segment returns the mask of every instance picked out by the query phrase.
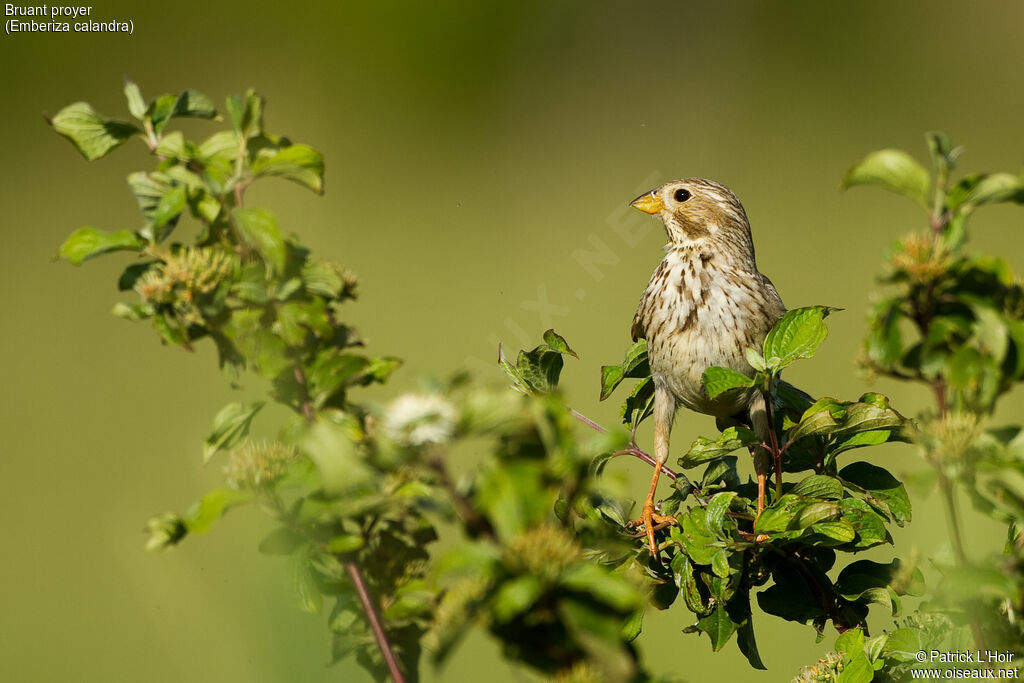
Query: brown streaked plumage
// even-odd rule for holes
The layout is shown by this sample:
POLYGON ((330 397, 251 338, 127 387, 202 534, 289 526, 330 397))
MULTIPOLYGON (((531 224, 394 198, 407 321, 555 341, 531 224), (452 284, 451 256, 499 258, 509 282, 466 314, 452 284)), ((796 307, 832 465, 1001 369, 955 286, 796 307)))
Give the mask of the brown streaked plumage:
MULTIPOLYGON (((661 467, 668 458, 670 430, 678 406, 722 418, 745 412, 759 437, 767 439, 768 421, 763 400, 759 391, 731 392, 710 400, 703 390, 702 375, 707 366, 718 365, 753 374, 744 351, 749 347, 759 348, 769 329, 786 310, 772 282, 757 270, 749 223, 741 203, 729 189, 716 182, 698 177, 670 182, 637 198, 630 205, 661 218, 669 239, 664 256, 642 296, 632 327, 633 339, 647 339, 650 366, 655 388, 655 474, 639 522, 644 525, 652 553, 656 553, 654 529, 674 520, 655 514, 653 502, 661 467)), ((759 511, 762 506, 767 453, 754 455, 759 484, 759 511)))

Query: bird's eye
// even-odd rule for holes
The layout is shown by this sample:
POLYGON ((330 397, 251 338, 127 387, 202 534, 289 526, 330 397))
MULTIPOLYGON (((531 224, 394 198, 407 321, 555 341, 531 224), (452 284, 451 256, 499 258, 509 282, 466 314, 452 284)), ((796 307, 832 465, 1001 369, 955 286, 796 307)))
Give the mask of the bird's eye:
POLYGON ((673 197, 676 202, 684 202, 688 200, 691 196, 691 194, 688 190, 680 188, 674 192, 673 197))

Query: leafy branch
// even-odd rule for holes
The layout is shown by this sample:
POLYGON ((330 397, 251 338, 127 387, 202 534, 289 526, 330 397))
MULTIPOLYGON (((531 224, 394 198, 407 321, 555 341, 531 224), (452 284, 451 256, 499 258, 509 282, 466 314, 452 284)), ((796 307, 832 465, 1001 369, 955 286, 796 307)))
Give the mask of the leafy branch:
POLYGON ((994 647, 1019 653, 1022 631, 1016 616, 1024 604, 1024 583, 1019 542, 1024 526, 1024 497, 1012 481, 1022 471, 1015 453, 1020 427, 986 427, 999 399, 1024 378, 1024 290, 1001 258, 970 255, 966 249, 968 221, 980 207, 1000 203, 1024 203, 1024 174, 996 173, 968 174, 955 181, 952 176, 961 153, 942 132, 926 134, 932 165, 932 174, 905 152, 889 149, 870 154, 847 173, 844 186, 875 185, 914 200, 926 213, 927 229, 899 240, 888 257, 887 271, 880 279, 890 293, 874 305, 869 315, 870 332, 865 341, 863 363, 871 372, 927 386, 935 399, 935 413, 922 416, 922 428, 914 437, 941 493, 955 565, 943 568, 944 580, 937 588, 931 610, 923 614, 922 638, 947 644, 957 628, 969 627, 975 647, 984 650, 994 647), (959 491, 965 493, 975 508, 1008 527, 1008 541, 1003 555, 987 564, 971 560, 963 536, 958 508, 959 491))

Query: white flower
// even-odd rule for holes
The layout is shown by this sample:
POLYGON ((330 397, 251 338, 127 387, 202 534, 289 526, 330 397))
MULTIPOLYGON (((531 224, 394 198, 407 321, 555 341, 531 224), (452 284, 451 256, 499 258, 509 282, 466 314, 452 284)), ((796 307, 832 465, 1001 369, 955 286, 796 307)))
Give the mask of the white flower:
POLYGON ((391 440, 402 445, 415 446, 446 443, 453 435, 457 413, 455 406, 439 395, 405 394, 395 399, 389 404, 384 421, 384 431, 391 440))

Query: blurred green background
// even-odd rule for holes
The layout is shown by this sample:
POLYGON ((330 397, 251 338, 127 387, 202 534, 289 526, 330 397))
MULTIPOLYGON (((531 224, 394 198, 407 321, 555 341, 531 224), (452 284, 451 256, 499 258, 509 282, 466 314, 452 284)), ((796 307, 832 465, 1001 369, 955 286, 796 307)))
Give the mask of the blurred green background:
MULTIPOLYGON (((985 2, 515 2, 184 2, 170 5, 112 2, 94 8, 94 18, 132 18, 135 35, 18 34, 0 37, 3 189, 2 306, 2 512, 5 546, 0 572, 0 670, 7 681, 367 681, 367 675, 345 663, 331 669, 323 619, 296 611, 287 566, 255 551, 266 524, 254 511, 230 516, 210 533, 163 554, 145 554, 141 527, 152 514, 183 508, 221 478, 218 467, 200 468, 199 445, 216 410, 230 398, 209 348, 190 355, 160 348, 150 330, 108 316, 123 257, 106 258, 78 269, 51 261, 58 245, 76 227, 135 228, 140 220, 123 177, 151 162, 138 143, 90 166, 39 115, 85 99, 105 114, 126 116, 120 80, 127 73, 151 96, 192 86, 216 99, 253 85, 268 97, 267 128, 320 148, 328 162, 327 194, 319 199, 285 182, 254 189, 248 203, 268 206, 309 245, 360 274, 362 298, 348 310, 378 352, 400 355, 409 362, 378 400, 466 365, 497 382, 496 345, 533 346, 542 330, 555 325, 583 355, 566 368, 563 383, 576 407, 602 421, 613 422, 616 406, 597 403, 599 365, 621 359, 636 302, 661 254, 663 232, 654 220, 623 208, 638 193, 672 178, 699 175, 723 181, 740 195, 752 220, 759 262, 789 305, 831 304, 847 310, 830 318, 831 337, 816 360, 794 366, 788 378, 813 393, 854 398, 868 387, 854 366, 866 309, 885 246, 923 221, 910 202, 876 191, 837 192, 845 168, 873 149, 896 145, 924 158, 923 131, 940 128, 966 147, 964 170, 1018 170, 1021 157, 1024 4, 1016 0, 985 2)), ((785 680, 824 651, 807 628, 761 617, 756 626, 767 673, 751 671, 733 644, 714 656, 705 640, 679 633, 690 616, 681 608, 649 616, 640 644, 654 671, 677 671, 691 680, 785 680)), ((975 217, 972 247, 1001 255, 1024 271, 1021 209, 996 206, 975 217)), ((948 553, 939 501, 916 494, 914 523, 896 536, 902 558, 948 553)), ((469 641, 436 680, 530 680, 499 663, 497 645, 480 636, 469 641)), ((967 512, 969 552, 998 550, 1002 530, 967 512)), ((876 386, 909 414, 926 408, 928 397, 914 389, 880 381, 876 386)), ((874 455, 898 473, 921 467, 911 447, 891 446, 874 455)), ((711 418, 682 413, 675 429, 676 445, 713 430, 711 418)), ((1018 393, 1001 408, 1000 419, 1020 423, 1022 402, 1018 393)), ((644 465, 621 462, 642 496, 644 465)), ((190 122, 187 129, 202 134, 214 124, 190 122)), ((894 551, 882 547, 867 556, 887 560, 894 551)))

